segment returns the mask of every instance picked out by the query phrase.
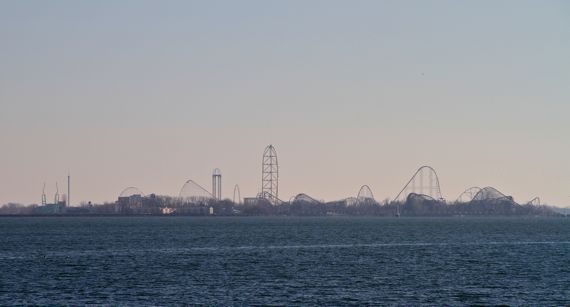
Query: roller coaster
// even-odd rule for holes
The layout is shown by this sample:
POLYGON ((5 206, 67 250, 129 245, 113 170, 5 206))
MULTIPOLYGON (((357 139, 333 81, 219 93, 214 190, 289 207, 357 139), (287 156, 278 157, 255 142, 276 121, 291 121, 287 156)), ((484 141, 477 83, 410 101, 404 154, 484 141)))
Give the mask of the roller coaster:
POLYGON ((291 204, 300 203, 318 204, 323 203, 319 201, 308 195, 304 193, 299 193, 301 194, 298 194, 292 199, 290 201, 291 204))
POLYGON ((233 202, 236 204, 241 204, 242 202, 240 190, 239 186, 236 184, 234 187, 233 198, 233 202))
POLYGON ((540 197, 536 197, 534 198, 525 204, 530 205, 537 206, 541 206, 541 201, 540 197))
POLYGON ((441 191, 439 179, 435 169, 430 166, 423 166, 418 169, 410 179, 404 186, 394 199, 394 201, 401 202, 405 202, 410 194, 423 195, 427 196, 432 199, 440 201, 444 201, 441 191))
POLYGON ((492 187, 485 187, 480 190, 473 198, 470 202, 479 201, 495 201, 497 200, 514 202, 512 198, 513 197, 507 196, 496 189, 492 187))
MULTIPOLYGON (((393 203, 400 204, 411 202, 415 204, 426 201, 443 205, 448 204, 442 195, 439 177, 435 169, 428 165, 423 165, 417 169, 396 196, 390 202, 386 202, 385 206, 393 203)), ((273 205, 302 203, 307 204, 320 204, 324 203, 304 193, 297 194, 285 202, 278 198, 278 186, 279 172, 276 149, 270 144, 264 149, 262 160, 262 179, 261 192, 254 198, 245 198, 243 203, 251 201, 266 201, 273 205)), ((463 191, 452 204, 468 204, 484 202, 496 203, 508 202, 516 204, 511 196, 507 196, 495 188, 489 186, 482 188, 474 186, 463 191)), ((221 199, 221 192, 219 188, 216 196, 193 180, 187 180, 179 191, 178 199, 188 203, 203 203, 221 199)), ((377 202, 369 185, 362 185, 355 197, 349 197, 332 203, 342 203, 347 207, 373 204, 385 207, 377 202)), ((135 187, 129 187, 120 192, 120 198, 136 196, 144 197, 144 193, 135 187)), ((233 191, 233 204, 243 204, 239 186, 235 184, 233 191)), ((213 181, 213 190, 216 191, 216 187, 221 185, 221 173, 217 168, 212 175, 220 177, 219 182, 213 181)), ((540 197, 535 197, 525 205, 541 206, 540 197)))
POLYGON ((136 187, 134 187, 130 186, 132 187, 128 187, 123 190, 122 191, 119 195, 120 198, 131 197, 135 196, 139 196, 144 197, 145 195, 141 190, 136 187))
POLYGON ((188 202, 203 202, 215 199, 214 195, 213 195, 199 184, 192 180, 187 180, 179 192, 179 199, 188 202))
POLYGON ((480 187, 472 187, 467 189, 459 195, 456 201, 456 202, 461 203, 466 203, 472 201, 475 196, 482 190, 480 187))
POLYGON ((378 204, 374 198, 371 188, 367 185, 363 185, 359 190, 359 191, 356 198, 356 204, 358 205, 373 204, 378 204))

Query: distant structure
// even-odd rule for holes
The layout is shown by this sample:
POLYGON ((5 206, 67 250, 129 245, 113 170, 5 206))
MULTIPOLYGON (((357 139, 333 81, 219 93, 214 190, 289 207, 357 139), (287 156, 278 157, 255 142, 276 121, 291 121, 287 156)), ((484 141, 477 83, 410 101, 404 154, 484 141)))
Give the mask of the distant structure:
POLYGON ((46 185, 44 181, 44 183, 42 193, 41 201, 41 205, 44 206, 47 204, 47 200, 45 192, 45 187, 46 185))
POLYGON ((54 204, 59 204, 59 191, 58 184, 56 181, 56 192, 54 196, 54 204))
POLYGON ((272 144, 265 148, 263 155, 262 164, 262 186, 260 198, 264 198, 268 200, 271 204, 275 205, 279 203, 278 192, 278 188, 279 170, 277 156, 276 151, 272 144))
POLYGON ((357 198, 353 197, 349 197, 341 201, 347 206, 353 206, 358 205, 358 201, 357 198))
POLYGON ((536 197, 534 198, 528 202, 527 201, 527 205, 540 206, 541 204, 541 202, 540 197, 536 197))
POLYGON ((258 197, 245 197, 243 200, 243 204, 246 206, 270 206, 274 205, 269 201, 269 199, 261 197, 261 195, 256 196, 258 197))
POLYGON ((456 201, 456 202, 461 203, 467 203, 473 200, 473 199, 482 189, 479 187, 472 187, 467 189, 462 193, 460 194, 456 201))
POLYGON ((356 200, 358 205, 371 204, 377 204, 377 203, 369 186, 367 185, 363 185, 358 192, 356 200))
POLYGON ((67 206, 71 206, 71 191, 70 193, 71 185, 71 179, 70 174, 68 174, 68 178, 67 193, 66 204, 67 206))
POLYGON ((497 190, 496 188, 492 187, 485 187, 480 190, 473 198, 471 202, 484 201, 505 201, 509 202, 514 203, 514 200, 512 196, 508 196, 497 190))
POLYGON ((144 193, 136 187, 127 187, 120 193, 119 198, 126 198, 134 196, 137 196, 144 197, 144 193))
POLYGON ((441 192, 439 180, 436 171, 430 166, 423 166, 418 169, 404 187, 397 195, 394 199, 396 201, 406 201, 408 195, 413 194, 419 195, 426 196, 435 200, 443 200, 441 192))
POLYGON ((288 202, 291 204, 305 203, 312 204, 319 204, 323 203, 319 201, 308 195, 304 193, 299 193, 301 194, 298 194, 288 202))
POLYGON ((220 169, 216 168, 213 172, 212 179, 212 193, 213 197, 217 200, 221 200, 222 198, 221 194, 222 186, 222 175, 220 169))
POLYGON ((358 205, 373 204, 378 204, 374 198, 374 194, 372 194, 372 191, 369 186, 365 185, 363 185, 358 192, 357 196, 356 197, 356 201, 358 205))
POLYGON ((56 181, 56 191, 53 199, 53 203, 48 203, 46 193, 46 184, 44 183, 42 192, 41 201, 41 205, 37 209, 37 213, 42 214, 58 214, 65 213, 67 200, 66 193, 60 196, 59 191, 58 184, 56 181))
POLYGON ((184 201, 190 203, 202 203, 207 202, 215 198, 212 194, 196 182, 192 180, 187 180, 179 192, 179 198, 184 201))
POLYGON ((241 195, 240 190, 238 185, 237 184, 234 186, 233 199, 233 203, 236 204, 241 204, 241 195))
POLYGON ((118 213, 126 213, 130 210, 140 209, 142 206, 143 199, 145 195, 142 191, 135 187, 127 187, 120 193, 115 210, 118 213))

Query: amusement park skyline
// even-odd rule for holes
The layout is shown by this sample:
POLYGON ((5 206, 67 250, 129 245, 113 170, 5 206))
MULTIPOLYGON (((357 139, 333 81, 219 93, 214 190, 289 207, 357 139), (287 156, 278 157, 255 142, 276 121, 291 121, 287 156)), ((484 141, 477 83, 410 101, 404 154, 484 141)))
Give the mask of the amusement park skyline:
POLYGON ((443 198, 452 201, 469 187, 493 187, 523 203, 539 196, 543 203, 570 208, 570 126, 567 119, 570 112, 570 3, 563 1, 478 1, 458 3, 451 1, 416 2, 366 1, 351 3, 336 1, 237 2, 177 1, 92 1, 5 1, 0 4, 0 38, 4 42, 0 57, 0 144, 0 203, 39 203, 45 181, 48 198, 55 193, 56 181, 61 195, 65 193, 68 173, 72 176, 72 203, 114 201, 125 187, 134 186, 146 193, 176 196, 189 178, 209 189, 215 167, 222 172, 221 198, 232 198, 234 184, 238 184, 243 198, 257 195, 262 190, 262 153, 266 145, 273 144, 279 157, 279 195, 284 201, 300 193, 328 201, 356 195, 362 185, 368 185, 378 201, 395 198, 417 169, 426 164, 437 171, 443 198))

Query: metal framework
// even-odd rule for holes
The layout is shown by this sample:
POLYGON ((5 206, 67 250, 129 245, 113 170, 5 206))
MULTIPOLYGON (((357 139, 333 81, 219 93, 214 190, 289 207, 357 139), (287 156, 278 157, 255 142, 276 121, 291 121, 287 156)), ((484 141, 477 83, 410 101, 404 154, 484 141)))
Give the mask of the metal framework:
POLYGON ((121 191, 121 192, 119 195, 119 197, 128 197, 138 195, 142 197, 146 196, 145 195, 141 190, 136 187, 132 186, 130 187, 128 187, 121 191))
POLYGON ((273 145, 268 145, 265 149, 262 160, 262 189, 261 196, 269 200, 269 202, 275 205, 278 203, 278 184, 279 172, 278 161, 276 151, 273 145))
POLYGON ((56 181, 56 192, 54 196, 54 204, 59 204, 59 191, 58 184, 56 181))
POLYGON ((222 175, 220 169, 216 168, 213 172, 212 179, 212 194, 216 200, 221 200, 222 180, 222 175))
POLYGON ((512 202, 514 202, 512 198, 513 197, 507 196, 493 187, 484 187, 486 188, 482 188, 473 198, 472 201, 483 201, 500 200, 504 200, 512 202))
POLYGON ((375 199, 374 198, 372 191, 368 185, 363 185, 359 190, 359 191, 356 198, 357 199, 357 203, 358 205, 367 204, 375 204, 377 203, 375 199))
POLYGON ((237 184, 234 186, 233 199, 233 203, 236 204, 241 204, 241 195, 240 190, 238 185, 237 184), (237 194, 237 199, 236 197, 237 194))
POLYGON ((197 201, 197 200, 201 201, 210 200, 215 198, 211 193, 193 180, 187 180, 180 190, 179 194, 179 198, 183 200, 192 201, 197 201))
POLYGON ((472 187, 465 190, 465 191, 460 194, 456 201, 456 202, 461 203, 467 203, 471 201, 482 189, 479 187, 472 187))
POLYGON ((290 204, 297 203, 302 203, 319 204, 323 202, 317 200, 310 196, 304 193, 299 193, 301 194, 298 194, 289 201, 290 204))
POLYGON ((418 169, 404 187, 393 200, 398 201, 405 201, 408 195, 412 193, 421 195, 425 195, 430 197, 436 200, 443 200, 441 192, 439 180, 436 171, 430 166, 423 166, 418 169))
POLYGON ((141 190, 136 187, 131 186, 124 189, 120 194, 117 202, 117 206, 115 208, 116 212, 130 212, 130 210, 138 210, 142 208, 143 202, 144 194, 141 190))
POLYGON ((536 197, 534 198, 527 203, 527 205, 541 206, 541 202, 540 197, 536 197))

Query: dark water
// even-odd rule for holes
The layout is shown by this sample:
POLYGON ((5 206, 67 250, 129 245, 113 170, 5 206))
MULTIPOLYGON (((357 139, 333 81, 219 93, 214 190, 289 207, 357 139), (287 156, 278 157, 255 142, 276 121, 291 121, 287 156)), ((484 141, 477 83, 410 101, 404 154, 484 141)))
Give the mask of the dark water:
POLYGON ((217 218, 173 217, 86 218, 0 218, 0 305, 33 304, 173 305, 180 304, 233 305, 275 304, 280 305, 354 305, 377 304, 387 305, 450 304, 570 305, 570 218, 353 218, 343 217, 313 218, 217 218))

